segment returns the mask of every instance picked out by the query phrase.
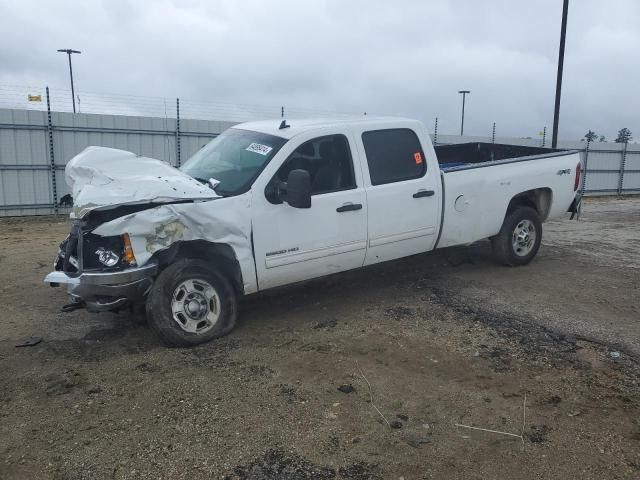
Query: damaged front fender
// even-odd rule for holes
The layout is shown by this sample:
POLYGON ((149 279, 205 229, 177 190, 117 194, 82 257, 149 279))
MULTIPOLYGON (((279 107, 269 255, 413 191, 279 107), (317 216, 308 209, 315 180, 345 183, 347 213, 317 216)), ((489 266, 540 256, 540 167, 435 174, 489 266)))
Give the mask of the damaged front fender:
POLYGON ((138 265, 145 265, 153 255, 172 246, 179 242, 202 240, 231 247, 240 266, 245 294, 257 291, 257 285, 251 245, 250 192, 240 196, 218 199, 214 201, 204 201, 192 203, 166 204, 127 215, 102 224, 92 232, 97 235, 106 236, 120 235, 127 232, 138 265))

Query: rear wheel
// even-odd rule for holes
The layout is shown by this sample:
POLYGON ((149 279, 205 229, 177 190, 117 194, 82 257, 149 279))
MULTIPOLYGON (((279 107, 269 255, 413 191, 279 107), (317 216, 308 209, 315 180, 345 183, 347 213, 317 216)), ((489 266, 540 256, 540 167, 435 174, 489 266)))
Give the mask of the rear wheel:
POLYGON ((235 325, 237 310, 235 291, 230 283, 223 275, 203 264, 200 260, 182 259, 171 265, 161 272, 150 291, 147 301, 148 322, 164 343, 170 346, 190 346, 200 344, 229 333, 235 325))
POLYGON ((498 261, 504 264, 514 266, 526 265, 534 258, 538 251, 540 246, 542 235, 542 225, 538 213, 530 207, 525 206, 521 206, 516 208, 506 216, 501 229, 499 233, 491 239, 493 251, 498 261))

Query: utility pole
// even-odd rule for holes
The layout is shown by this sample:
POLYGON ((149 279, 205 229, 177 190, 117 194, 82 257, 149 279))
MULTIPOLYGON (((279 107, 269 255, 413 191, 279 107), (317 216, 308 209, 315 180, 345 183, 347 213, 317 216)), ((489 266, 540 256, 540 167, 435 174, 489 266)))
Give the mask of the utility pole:
POLYGON ((57 49, 58 52, 66 53, 68 56, 69 69, 70 75, 71 89, 73 109, 73 112, 76 113, 75 98, 74 87, 72 67, 71 56, 73 54, 81 54, 81 52, 76 50, 70 49, 57 49))
POLYGON ((555 102, 554 111, 554 120, 552 134, 552 147, 553 149, 557 148, 559 115, 560 109, 561 90, 563 71, 566 31, 569 0, 563 0, 563 7, 559 50, 556 88, 555 102))
POLYGON ((461 124, 461 128, 460 135, 463 136, 464 128, 464 122, 465 106, 466 94, 468 94, 471 92, 468 90, 462 90, 457 93, 463 94, 462 95, 462 111, 461 124))

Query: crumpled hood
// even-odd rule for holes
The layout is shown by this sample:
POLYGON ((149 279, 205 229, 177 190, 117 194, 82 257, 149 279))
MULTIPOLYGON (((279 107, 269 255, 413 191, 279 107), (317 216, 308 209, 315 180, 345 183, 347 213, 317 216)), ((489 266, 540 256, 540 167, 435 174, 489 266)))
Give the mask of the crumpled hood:
POLYGON ((103 147, 88 147, 69 162, 65 170, 65 178, 73 197, 74 205, 71 218, 81 218, 93 210, 101 210, 117 206, 147 203, 169 203, 182 200, 209 200, 220 197, 208 186, 203 184, 186 174, 162 161, 137 155, 127 151, 103 147))

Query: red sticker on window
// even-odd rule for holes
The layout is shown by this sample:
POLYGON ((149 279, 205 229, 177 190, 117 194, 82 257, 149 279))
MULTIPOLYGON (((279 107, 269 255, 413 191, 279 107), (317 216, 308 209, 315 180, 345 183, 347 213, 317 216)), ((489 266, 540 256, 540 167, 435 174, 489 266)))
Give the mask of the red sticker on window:
POLYGON ((423 161, 422 156, 420 152, 416 152, 415 154, 414 152, 414 157, 416 165, 417 164, 421 164, 423 161))

